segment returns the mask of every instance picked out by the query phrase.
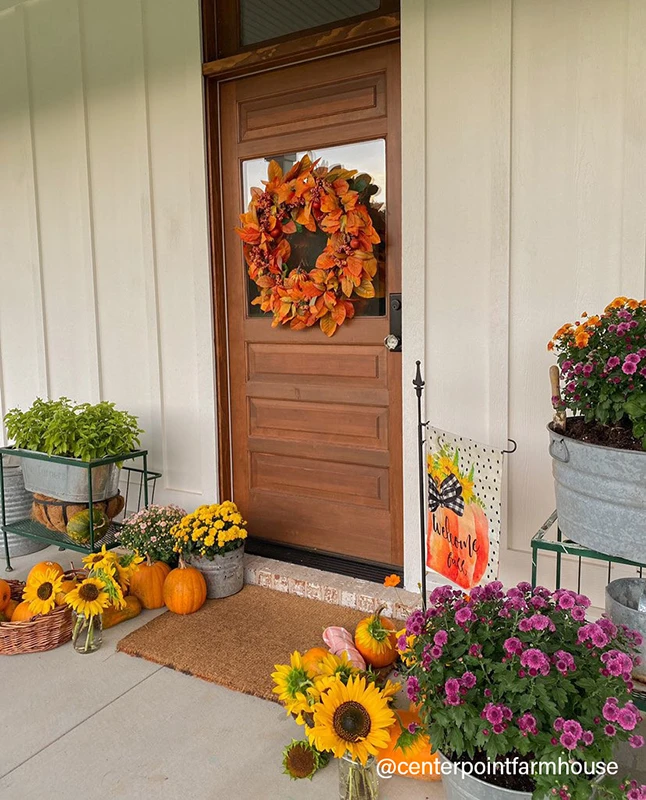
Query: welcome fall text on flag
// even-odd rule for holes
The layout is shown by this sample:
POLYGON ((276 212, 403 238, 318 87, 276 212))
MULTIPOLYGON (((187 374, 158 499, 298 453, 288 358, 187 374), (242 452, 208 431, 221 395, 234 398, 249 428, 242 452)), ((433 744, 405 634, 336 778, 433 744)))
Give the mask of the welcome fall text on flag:
POLYGON ((429 428, 427 462, 428 482, 427 569, 439 574, 467 590, 497 577, 499 561, 500 523, 503 455, 501 451, 435 428, 429 428))

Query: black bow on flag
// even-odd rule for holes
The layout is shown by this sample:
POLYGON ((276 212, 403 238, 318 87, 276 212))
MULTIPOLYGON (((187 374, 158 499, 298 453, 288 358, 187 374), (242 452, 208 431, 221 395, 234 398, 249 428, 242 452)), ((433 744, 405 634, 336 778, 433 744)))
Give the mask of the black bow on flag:
POLYGON ((459 516, 463 516, 465 505, 462 495, 462 487, 456 476, 452 474, 444 479, 439 487, 433 478, 429 478, 428 498, 429 508, 433 513, 441 506, 442 506, 454 512, 459 516))

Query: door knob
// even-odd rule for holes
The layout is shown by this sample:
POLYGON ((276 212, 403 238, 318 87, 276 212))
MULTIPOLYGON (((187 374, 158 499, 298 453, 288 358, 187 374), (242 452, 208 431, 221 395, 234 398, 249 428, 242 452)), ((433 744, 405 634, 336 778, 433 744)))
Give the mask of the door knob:
POLYGON ((401 350, 401 342, 400 338, 396 335, 391 333, 385 337, 384 342, 384 346, 390 351, 396 351, 401 350))

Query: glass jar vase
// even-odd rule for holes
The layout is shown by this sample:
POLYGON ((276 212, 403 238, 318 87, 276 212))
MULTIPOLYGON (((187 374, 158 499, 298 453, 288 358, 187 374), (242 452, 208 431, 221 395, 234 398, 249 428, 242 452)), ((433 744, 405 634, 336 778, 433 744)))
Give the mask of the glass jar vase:
POLYGON ((72 643, 75 650, 80 653, 85 654, 94 652, 100 649, 102 642, 102 616, 98 615, 86 616, 73 611, 73 622, 72 643))
POLYGON ((339 760, 339 800, 378 800, 379 792, 379 779, 376 759, 370 755, 365 765, 347 756, 345 756, 339 760))

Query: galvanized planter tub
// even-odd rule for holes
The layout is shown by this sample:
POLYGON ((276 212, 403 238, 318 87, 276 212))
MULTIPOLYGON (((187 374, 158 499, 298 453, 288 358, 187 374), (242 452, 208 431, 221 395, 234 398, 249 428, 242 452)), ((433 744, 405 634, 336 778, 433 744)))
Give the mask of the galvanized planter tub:
POLYGON ((603 554, 638 561, 646 561, 646 452, 625 450, 589 444, 556 432, 548 425, 550 440, 549 451, 552 459, 559 527, 565 536, 575 542, 603 554))
MULTIPOLYGON (((465 772, 464 775, 458 768, 457 772, 452 770, 447 774, 442 774, 442 785, 445 792, 446 800, 532 800, 532 793, 507 789, 495 786, 465 772)), ((600 779, 596 778, 590 783, 590 796, 591 800, 597 796, 594 785, 600 779)), ((443 754, 439 753, 440 760, 444 763, 451 763, 443 754)), ((549 800, 553 795, 546 795, 540 800, 549 800)))
MULTIPOLYGON (((447 800, 532 800, 532 793, 517 791, 495 786, 465 772, 451 770, 448 774, 442 774, 442 783, 447 800)), ((440 752, 440 760, 444 763, 451 762, 440 752)))
POLYGON ((641 665, 634 667, 633 676, 636 680, 646 683, 646 611, 639 611, 639 602, 646 589, 646 579, 634 578, 622 578, 613 581, 606 587, 605 600, 605 608, 608 615, 616 625, 624 625, 639 632, 643 638, 643 643, 639 652, 642 661, 641 665))
POLYGON ((244 545, 223 555, 216 556, 213 560, 191 557, 190 564, 200 570, 205 578, 207 586, 207 598, 216 599, 227 597, 237 593, 244 587, 244 545))
MULTIPOLYGON (((3 477, 5 492, 5 506, 6 520, 7 524, 30 518, 33 498, 32 494, 25 489, 23 475, 20 466, 16 465, 11 466, 4 464, 3 469, 3 477)), ((18 557, 39 551, 47 547, 47 543, 34 539, 7 532, 7 538, 10 558, 18 557)), ((0 557, 5 558, 4 543, 0 534, 0 557)))
MULTIPOLYGON (((21 459, 25 485, 28 490, 64 501, 84 503, 89 502, 88 481, 88 468, 69 465, 48 461, 45 454, 45 460, 26 458, 21 459)), ((92 468, 92 501, 104 500, 117 494, 119 479, 119 470, 115 463, 92 468)), ((79 461, 80 465, 86 463, 79 461)))

